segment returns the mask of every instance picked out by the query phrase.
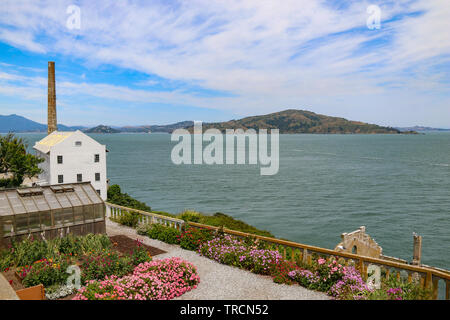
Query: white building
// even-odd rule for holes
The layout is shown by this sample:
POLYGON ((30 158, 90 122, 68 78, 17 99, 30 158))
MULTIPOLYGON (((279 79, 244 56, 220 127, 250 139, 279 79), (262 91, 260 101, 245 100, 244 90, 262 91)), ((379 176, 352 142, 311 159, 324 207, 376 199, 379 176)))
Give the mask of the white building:
POLYGON ((39 184, 44 185, 50 185, 80 182, 90 182, 103 200, 107 198, 106 146, 99 143, 87 135, 80 131, 70 132, 62 132, 54 131, 33 146, 38 156, 46 160, 39 165, 43 172, 39 177, 39 184))

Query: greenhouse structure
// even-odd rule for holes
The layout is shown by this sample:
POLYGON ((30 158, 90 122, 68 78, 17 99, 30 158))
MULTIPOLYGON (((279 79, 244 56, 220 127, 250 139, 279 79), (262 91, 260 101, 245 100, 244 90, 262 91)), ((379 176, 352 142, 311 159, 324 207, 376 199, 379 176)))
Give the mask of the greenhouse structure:
POLYGON ((80 235, 91 233, 105 233, 105 203, 94 189, 89 181, 81 183, 63 184, 25 188, 0 190, 0 246, 5 246, 15 239, 19 240, 26 237, 49 239, 63 236, 69 233, 80 235))

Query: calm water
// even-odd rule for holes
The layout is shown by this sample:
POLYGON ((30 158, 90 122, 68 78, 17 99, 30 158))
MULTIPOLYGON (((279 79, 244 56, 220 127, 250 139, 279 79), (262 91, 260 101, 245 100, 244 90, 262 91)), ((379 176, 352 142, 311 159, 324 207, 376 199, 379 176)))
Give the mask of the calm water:
MULTIPOLYGON (((240 166, 174 165, 169 158, 173 145, 168 134, 135 134, 91 135, 108 148, 108 176, 113 184, 118 183, 125 192, 146 203, 154 209, 177 213, 185 209, 193 209, 208 213, 223 212, 257 227, 271 231, 276 236, 304 243, 333 249, 339 241, 341 232, 350 232, 365 224, 367 232, 383 247, 384 254, 412 260, 412 233, 416 232, 423 236, 423 263, 450 269, 450 133, 431 133, 424 135, 280 135, 280 170, 276 176, 260 176, 258 166, 240 166)), ((32 146, 44 134, 22 134, 32 146)))

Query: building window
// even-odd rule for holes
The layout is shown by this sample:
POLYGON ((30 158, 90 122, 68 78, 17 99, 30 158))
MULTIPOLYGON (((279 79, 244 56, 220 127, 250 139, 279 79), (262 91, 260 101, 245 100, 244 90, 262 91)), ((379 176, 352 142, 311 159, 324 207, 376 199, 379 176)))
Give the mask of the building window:
POLYGON ((97 192, 100 197, 101 195, 101 191, 100 190, 96 190, 96 192, 97 192))
POLYGON ((57 162, 58 164, 62 164, 63 162, 63 156, 62 155, 58 155, 57 158, 57 162))
POLYGON ((100 158, 100 155, 99 154, 95 154, 95 158, 94 162, 99 162, 100 158))
POLYGON ((76 141, 75 144, 75 146, 81 146, 82 144, 82 142, 80 141, 76 141))
POLYGON ((100 173, 95 173, 95 181, 100 181, 100 173))
POLYGON ((63 175, 58 175, 58 183, 63 183, 64 182, 63 175))
POLYGON ((77 182, 82 182, 82 174, 77 174, 77 182))

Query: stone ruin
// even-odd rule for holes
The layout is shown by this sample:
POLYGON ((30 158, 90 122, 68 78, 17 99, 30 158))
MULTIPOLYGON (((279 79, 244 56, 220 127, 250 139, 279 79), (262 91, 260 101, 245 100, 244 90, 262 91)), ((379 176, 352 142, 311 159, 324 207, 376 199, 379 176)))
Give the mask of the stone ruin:
POLYGON ((376 258, 382 258, 382 247, 378 245, 378 243, 367 234, 365 232, 365 226, 361 226, 359 229, 350 233, 342 233, 341 236, 342 241, 336 246, 335 250, 339 252, 343 252, 356 254, 376 258))
MULTIPOLYGON (((408 263, 406 260, 394 257, 383 255, 381 246, 365 232, 366 230, 365 226, 361 226, 359 229, 349 233, 342 233, 341 236, 342 241, 336 246, 335 251, 342 252, 351 253, 364 256, 381 259, 402 263, 408 263)), ((413 232, 413 256, 412 265, 421 265, 422 237, 413 232)))

